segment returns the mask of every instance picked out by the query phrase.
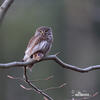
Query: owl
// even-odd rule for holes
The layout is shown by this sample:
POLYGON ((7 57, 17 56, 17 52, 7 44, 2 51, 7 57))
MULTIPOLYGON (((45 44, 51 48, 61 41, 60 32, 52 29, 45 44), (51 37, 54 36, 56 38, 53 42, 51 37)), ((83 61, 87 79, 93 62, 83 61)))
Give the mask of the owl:
MULTIPOLYGON (((47 55, 47 54, 50 50, 52 45, 53 39, 52 29, 50 27, 44 26, 40 26, 42 27, 37 28, 35 34, 30 40, 27 46, 23 60, 25 62, 27 62, 33 59, 33 60, 37 60, 38 61, 42 59, 43 57, 47 55)), ((33 64, 27 66, 28 68, 32 68, 33 64)))

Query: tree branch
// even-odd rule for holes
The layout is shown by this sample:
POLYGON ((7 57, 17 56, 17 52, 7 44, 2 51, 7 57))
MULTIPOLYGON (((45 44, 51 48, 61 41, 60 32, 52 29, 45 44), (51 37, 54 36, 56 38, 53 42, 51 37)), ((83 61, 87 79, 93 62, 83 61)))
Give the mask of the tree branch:
POLYGON ((9 7, 10 7, 14 0, 5 0, 1 6, 0 7, 0 23, 1 23, 9 7))
MULTIPOLYGON (((28 65, 37 63, 43 61, 49 60, 53 60, 61 66, 61 67, 72 70, 83 73, 84 72, 88 72, 93 70, 100 69, 100 65, 91 66, 84 68, 80 68, 76 66, 70 65, 65 63, 57 57, 57 54, 53 55, 50 55, 45 57, 39 61, 32 60, 29 62, 13 62, 2 64, 0 64, 0 68, 3 69, 11 68, 16 67, 24 67, 24 74, 25 78, 24 81, 31 87, 33 91, 37 92, 39 94, 43 95, 45 100, 46 100, 47 97, 47 100, 54 100, 42 90, 41 90, 33 84, 31 82, 28 78, 26 70, 26 66, 28 65)), ((29 89, 27 89, 22 85, 20 85, 21 87, 27 90, 29 89)), ((13 77, 9 76, 7 76, 11 78, 13 77)), ((52 89, 52 88, 48 88, 51 89, 52 89)), ((61 86, 63 86, 62 84, 61 86)), ((54 88, 56 87, 52 87, 54 88)))
POLYGON ((45 57, 41 60, 39 61, 32 60, 29 62, 13 62, 2 64, 0 64, 0 68, 3 69, 11 68, 16 67, 22 67, 30 64, 34 64, 42 61, 53 60, 57 63, 62 67, 66 69, 68 69, 79 72, 83 73, 88 72, 93 70, 100 69, 100 65, 89 66, 89 67, 84 68, 80 68, 76 66, 75 66, 65 63, 59 58, 55 55, 50 55, 45 57))
POLYGON ((27 72, 26 71, 26 67, 24 67, 25 82, 33 89, 35 89, 33 90, 47 98, 49 100, 53 100, 51 97, 44 92, 38 88, 28 80, 27 72))

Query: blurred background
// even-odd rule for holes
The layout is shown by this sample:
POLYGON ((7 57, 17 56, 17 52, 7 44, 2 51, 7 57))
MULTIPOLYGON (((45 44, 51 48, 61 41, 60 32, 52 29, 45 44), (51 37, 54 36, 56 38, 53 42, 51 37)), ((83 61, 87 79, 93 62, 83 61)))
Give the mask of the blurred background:
MULTIPOLYGON (((21 61, 24 55, 24 52, 26 48, 28 42, 31 37, 32 36, 33 36, 35 31, 37 27, 43 26, 47 26, 52 27, 54 37, 54 41, 52 49, 50 53, 50 54, 54 54, 58 52, 60 52, 59 57, 61 59, 65 62, 82 68, 87 66, 100 64, 100 0, 15 0, 13 4, 12 4, 5 17, 1 26, 0 27, 0 63, 2 63, 14 61, 21 61)), ((66 82, 67 84, 68 85, 63 88, 46 91, 54 100, 72 100, 72 98, 84 98, 81 96, 76 97, 74 94, 79 92, 83 93, 84 92, 90 94, 88 95, 92 95, 97 92, 99 93, 99 94, 91 99, 92 100, 99 100, 100 97, 100 70, 93 71, 86 73, 81 73, 69 70, 64 69, 53 61, 44 61, 46 62, 41 62, 35 65, 32 71, 32 73, 29 73, 29 77, 34 80, 37 79, 43 79, 49 76, 54 75, 53 79, 47 81, 43 81, 35 82, 33 83, 41 89, 43 89, 48 88, 54 86, 58 86, 66 82)), ((15 77, 22 77, 23 75, 23 69, 21 68, 10 68, 12 69, 3 70, 5 69, 0 69, 0 100, 43 100, 42 96, 32 91, 27 91, 23 89, 18 85, 22 84, 27 87, 27 85, 23 82, 16 80, 12 80, 8 78, 7 79, 7 75, 11 75, 15 77)), ((3 0, 0 0, 0 4, 2 4, 3 0)))

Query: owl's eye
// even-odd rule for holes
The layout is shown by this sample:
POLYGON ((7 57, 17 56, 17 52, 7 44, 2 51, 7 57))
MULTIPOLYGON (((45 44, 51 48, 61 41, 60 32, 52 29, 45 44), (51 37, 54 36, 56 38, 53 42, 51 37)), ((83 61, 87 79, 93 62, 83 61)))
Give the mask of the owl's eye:
POLYGON ((44 31, 47 32, 48 32, 49 29, 48 29, 46 30, 44 31))
POLYGON ((41 35, 43 32, 41 29, 40 31, 41 35))

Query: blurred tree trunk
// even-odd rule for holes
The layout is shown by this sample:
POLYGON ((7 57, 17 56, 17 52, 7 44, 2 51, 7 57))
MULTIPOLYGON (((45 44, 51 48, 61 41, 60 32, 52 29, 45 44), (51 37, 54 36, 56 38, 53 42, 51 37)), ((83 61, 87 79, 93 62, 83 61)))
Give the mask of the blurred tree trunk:
MULTIPOLYGON (((96 35, 93 31, 93 26, 92 15, 94 7, 94 5, 92 1, 88 0, 65 0, 66 18, 67 23, 66 38, 66 43, 67 57, 69 57, 69 63, 80 67, 84 66, 88 66, 93 64, 95 63, 96 53, 95 41, 96 35)), ((89 73, 85 74, 77 73, 78 72, 73 72, 67 76, 71 80, 71 84, 70 84, 72 89, 75 89, 82 90, 94 88, 96 85, 95 78, 96 80, 96 73, 94 72, 89 73)))

